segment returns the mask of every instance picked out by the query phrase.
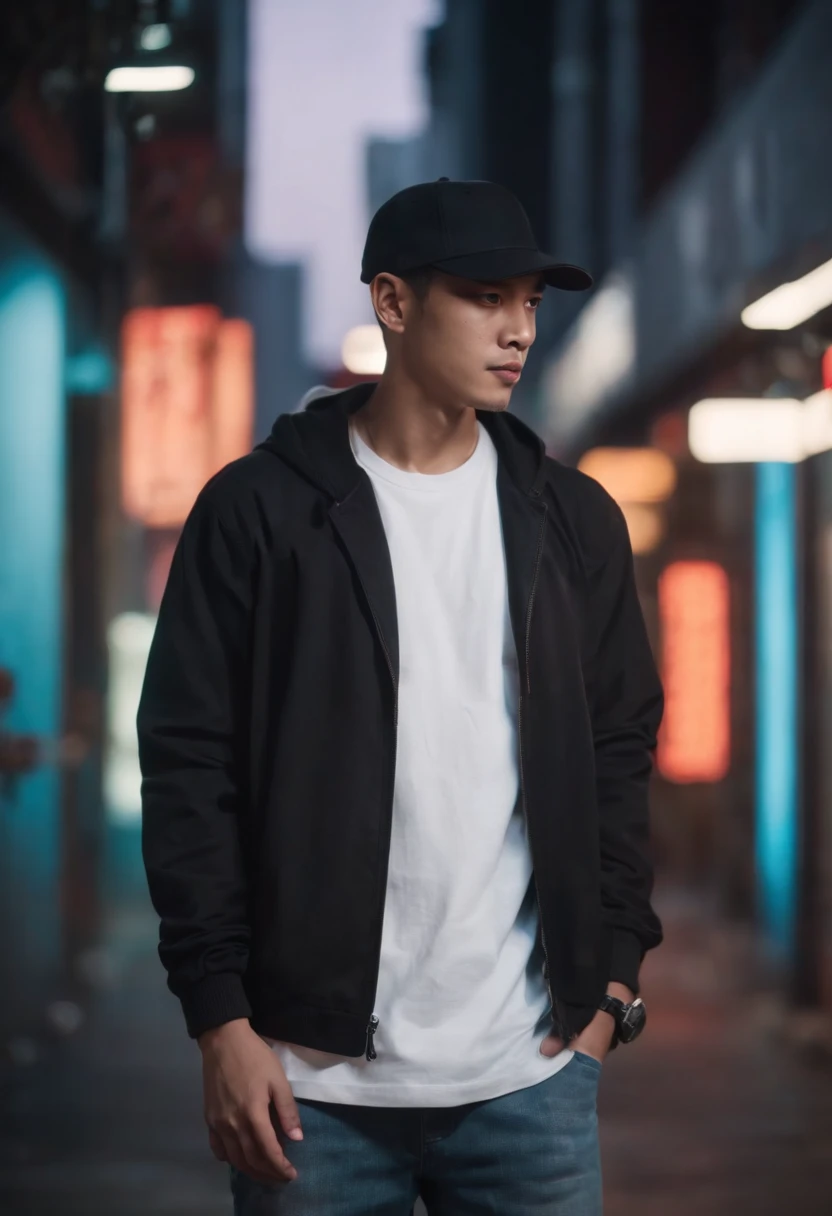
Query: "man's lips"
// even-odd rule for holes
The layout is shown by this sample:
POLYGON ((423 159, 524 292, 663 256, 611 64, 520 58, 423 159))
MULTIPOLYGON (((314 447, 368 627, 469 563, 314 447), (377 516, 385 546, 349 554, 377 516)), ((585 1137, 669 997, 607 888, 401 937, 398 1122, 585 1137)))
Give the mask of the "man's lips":
POLYGON ((523 366, 520 362, 512 361, 502 365, 488 368, 505 383, 514 384, 519 379, 522 372, 523 366))

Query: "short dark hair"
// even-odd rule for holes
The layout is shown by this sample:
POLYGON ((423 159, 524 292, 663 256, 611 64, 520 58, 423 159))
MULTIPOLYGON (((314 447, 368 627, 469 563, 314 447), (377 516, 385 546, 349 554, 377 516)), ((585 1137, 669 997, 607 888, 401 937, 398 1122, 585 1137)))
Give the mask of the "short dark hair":
POLYGON ((427 295, 431 285, 440 272, 432 266, 425 266, 405 273, 400 276, 408 285, 420 301, 427 295))
MULTIPOLYGON (((425 266, 409 271, 398 276, 408 285, 418 299, 422 302, 426 297, 431 285, 441 272, 432 266, 425 266)), ((377 320, 383 331, 387 328, 380 318, 376 315, 377 320)))

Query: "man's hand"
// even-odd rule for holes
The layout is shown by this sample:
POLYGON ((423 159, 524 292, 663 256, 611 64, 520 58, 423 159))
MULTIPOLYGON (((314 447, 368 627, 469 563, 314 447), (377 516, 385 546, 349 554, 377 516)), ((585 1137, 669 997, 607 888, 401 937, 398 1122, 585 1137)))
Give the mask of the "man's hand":
MULTIPOLYGON (((613 1040, 615 1029, 615 1021, 611 1014, 599 1009, 585 1029, 568 1044, 569 1048, 587 1055, 602 1063, 609 1051, 613 1040)), ((542 1043, 540 1051, 544 1056, 553 1057, 564 1049, 563 1039, 550 1034, 542 1043)), ((623 984, 612 982, 608 985, 607 994, 629 1004, 634 1000, 634 993, 623 984)))
POLYGON ((271 1120, 270 1103, 274 1105, 281 1128, 291 1140, 303 1139, 297 1106, 280 1060, 243 1018, 203 1033, 198 1041, 203 1057, 204 1110, 211 1148, 218 1160, 225 1161, 256 1180, 271 1184, 295 1179, 297 1172, 284 1155, 271 1120))

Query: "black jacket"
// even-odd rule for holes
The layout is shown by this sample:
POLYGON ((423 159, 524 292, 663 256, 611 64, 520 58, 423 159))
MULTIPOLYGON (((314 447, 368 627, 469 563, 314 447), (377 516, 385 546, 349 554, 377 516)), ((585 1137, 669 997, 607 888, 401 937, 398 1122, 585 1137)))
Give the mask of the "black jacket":
MULTIPOLYGON (((366 401, 373 386, 363 385, 279 418, 268 441, 217 475, 202 492, 183 530, 162 604, 139 711, 140 756, 143 774, 143 850, 153 902, 161 918, 160 954, 192 1035, 242 1016, 262 1035, 355 1058, 366 1050, 376 990, 389 848, 396 748, 398 655, 395 591, 388 548, 372 485, 351 455, 347 415, 366 401)), ((510 414, 481 414, 498 452, 498 491, 508 572, 509 607, 520 667, 519 736, 520 769, 556 1029, 570 1038, 588 1024, 610 979, 636 988, 643 953, 661 941, 661 927, 650 905, 647 788, 663 699, 635 591, 629 538, 620 509, 595 481, 546 457, 540 439, 510 414)))

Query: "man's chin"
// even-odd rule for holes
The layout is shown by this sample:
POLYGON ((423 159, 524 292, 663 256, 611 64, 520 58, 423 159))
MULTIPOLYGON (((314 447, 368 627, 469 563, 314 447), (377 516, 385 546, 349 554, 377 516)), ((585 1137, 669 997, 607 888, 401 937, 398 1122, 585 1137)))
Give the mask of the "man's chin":
POLYGON ((514 385, 498 386, 487 388, 478 395, 478 399, 472 402, 475 409, 485 412, 497 413, 506 411, 509 407, 514 385))
POLYGON ((486 399, 475 403, 474 407, 477 411, 498 413, 504 412, 508 409, 510 402, 510 392, 502 400, 486 399))

